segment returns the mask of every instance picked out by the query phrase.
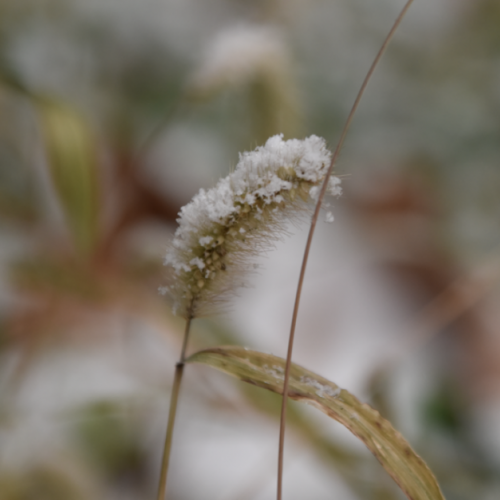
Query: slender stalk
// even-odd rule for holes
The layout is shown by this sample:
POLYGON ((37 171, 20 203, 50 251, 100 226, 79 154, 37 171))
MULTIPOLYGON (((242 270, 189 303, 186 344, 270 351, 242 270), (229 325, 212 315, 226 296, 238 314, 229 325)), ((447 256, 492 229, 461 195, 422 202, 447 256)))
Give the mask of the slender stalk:
POLYGON ((186 324, 181 352, 179 360, 176 364, 174 378, 171 395, 169 414, 167 426, 161 470, 159 483, 157 500, 164 500, 166 491, 167 477, 174 427, 181 382, 183 374, 185 362, 185 357, 189 334, 192 318, 188 317, 186 324))
POLYGON ((332 173, 345 139, 355 113, 369 81, 388 45, 413 1, 414 0, 408 0, 391 28, 373 62, 361 86, 347 119, 343 129, 338 143, 333 155, 321 189, 312 219, 309 233, 304 253, 297 289, 291 324, 284 377, 283 394, 280 422, 278 461, 277 496, 277 500, 282 500, 284 445, 288 391, 292 355, 298 311, 306 268, 312 241, 321 206, 325 195, 329 179, 332 173))

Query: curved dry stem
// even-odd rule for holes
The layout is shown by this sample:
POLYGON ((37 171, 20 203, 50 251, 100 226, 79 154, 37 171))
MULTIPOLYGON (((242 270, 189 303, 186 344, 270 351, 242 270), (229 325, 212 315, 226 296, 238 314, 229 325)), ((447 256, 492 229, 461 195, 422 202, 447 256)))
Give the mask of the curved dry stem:
POLYGON ((305 273, 311 245, 322 202, 326 193, 328 182, 344 142, 353 118, 369 81, 388 45, 413 1, 414 0, 408 0, 391 28, 373 62, 361 86, 345 124, 338 143, 333 155, 321 189, 312 219, 301 268, 292 318, 287 354, 284 378, 283 394, 283 398, 281 410, 279 443, 278 462, 277 500, 282 500, 282 489, 284 446, 287 401, 289 384, 291 362, 296 325, 297 318, 305 273))
POLYGON ((177 406, 183 372, 185 364, 186 352, 190 328, 192 317, 188 317, 186 324, 180 358, 176 365, 175 370, 174 380, 172 388, 170 405, 163 456, 158 491, 157 500, 164 500, 165 496, 167 481, 167 476, 170 457, 175 419, 177 410, 177 406))

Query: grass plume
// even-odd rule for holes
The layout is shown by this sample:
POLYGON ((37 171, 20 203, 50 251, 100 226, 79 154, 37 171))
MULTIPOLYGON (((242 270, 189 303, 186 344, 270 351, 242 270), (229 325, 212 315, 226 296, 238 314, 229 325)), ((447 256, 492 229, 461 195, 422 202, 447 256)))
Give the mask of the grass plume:
MULTIPOLYGON (((243 284, 253 256, 268 249, 281 234, 287 221, 295 219, 305 213, 310 213, 311 206, 310 201, 316 199, 321 184, 325 179, 331 156, 323 139, 313 135, 304 140, 292 139, 284 142, 282 134, 269 138, 264 146, 242 154, 234 172, 219 181, 215 187, 209 190, 201 189, 191 202, 181 209, 174 241, 166 256, 165 263, 170 269, 170 285, 162 290, 172 297, 176 312, 185 317, 197 317, 211 312, 226 302, 234 293, 234 289, 243 284)), ((337 195, 341 193, 340 180, 334 176, 327 181, 330 194, 337 195)))

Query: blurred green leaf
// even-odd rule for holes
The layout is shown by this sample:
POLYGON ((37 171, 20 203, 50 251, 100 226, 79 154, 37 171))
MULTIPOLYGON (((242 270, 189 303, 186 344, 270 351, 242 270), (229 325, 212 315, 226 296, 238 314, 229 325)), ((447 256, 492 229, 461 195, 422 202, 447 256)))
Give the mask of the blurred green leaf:
MULTIPOLYGON (((437 481, 425 463, 413 450, 405 439, 376 411, 367 404, 363 404, 353 395, 324 378, 293 363, 290 378, 289 398, 310 404, 341 423, 362 441, 411 500, 444 500, 437 481)), ((195 353, 187 361, 202 363, 218 369, 249 383, 282 394, 283 377, 285 360, 275 356, 232 346, 209 349, 195 353)))
POLYGON ((98 189, 96 148, 89 128, 82 117, 74 110, 61 102, 46 100, 39 100, 39 110, 41 114, 43 131, 51 175, 68 223, 73 234, 75 244, 78 250, 84 255, 89 255, 95 247, 98 234, 97 216, 98 212, 98 189))
POLYGON ((102 401, 91 405, 79 414, 80 422, 76 430, 80 446, 89 460, 101 473, 115 480, 126 481, 129 486, 136 482, 143 482, 145 478, 145 471, 146 457, 137 428, 130 419, 122 406, 109 401, 102 401))
POLYGON ((423 408, 424 412, 424 417, 427 424, 435 429, 439 429, 448 432, 457 437, 465 431, 465 423, 466 409, 463 397, 455 387, 449 381, 443 381, 437 388, 428 400, 423 408))
POLYGON ((4 473, 0 478, 0 498, 3 500, 85 500, 87 497, 67 474, 63 472, 43 466, 40 466, 29 470, 21 474, 17 473, 13 474, 4 473))

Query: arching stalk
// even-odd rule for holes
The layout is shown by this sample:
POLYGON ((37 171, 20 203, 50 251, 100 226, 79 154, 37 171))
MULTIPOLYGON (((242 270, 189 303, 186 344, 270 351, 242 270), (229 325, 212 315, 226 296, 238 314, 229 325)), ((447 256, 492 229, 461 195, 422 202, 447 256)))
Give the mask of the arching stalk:
POLYGON ((369 81, 388 45, 413 1, 414 0, 408 0, 385 39, 366 76, 361 86, 343 129, 337 146, 333 155, 318 198, 314 213, 312 217, 310 229, 304 253, 297 289, 290 331, 285 369, 283 389, 283 397, 281 410, 278 459, 277 500, 282 500, 283 467, 284 451, 284 442, 286 422, 287 399, 289 384, 290 370, 297 318, 305 273, 311 245, 322 202, 324 198, 327 188, 329 179, 331 175, 355 113, 369 81))

